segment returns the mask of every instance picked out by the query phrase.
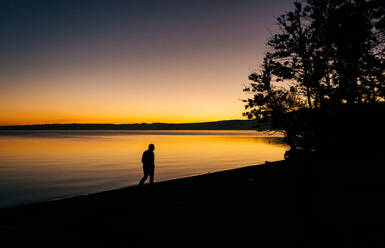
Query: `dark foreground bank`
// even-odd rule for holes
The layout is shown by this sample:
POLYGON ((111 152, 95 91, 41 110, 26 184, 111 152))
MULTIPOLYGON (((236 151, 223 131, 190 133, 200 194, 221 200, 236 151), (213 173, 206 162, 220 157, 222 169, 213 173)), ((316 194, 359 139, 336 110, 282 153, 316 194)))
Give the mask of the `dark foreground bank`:
POLYGON ((141 188, 133 187, 45 203, 9 209, 0 210, 0 235, 1 247, 39 246, 54 247, 194 247, 290 247, 384 247, 385 233, 384 194, 381 175, 353 170, 347 173, 342 170, 332 170, 335 166, 348 163, 358 164, 364 161, 333 161, 305 157, 289 161, 282 161, 193 177, 162 182, 141 188))

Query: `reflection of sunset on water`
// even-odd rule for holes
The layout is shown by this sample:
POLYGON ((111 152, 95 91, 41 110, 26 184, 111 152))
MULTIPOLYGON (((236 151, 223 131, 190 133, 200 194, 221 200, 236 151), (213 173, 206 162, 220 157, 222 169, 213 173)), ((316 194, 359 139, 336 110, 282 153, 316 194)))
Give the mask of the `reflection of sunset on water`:
POLYGON ((141 155, 150 143, 155 143, 155 162, 156 166, 155 181, 164 180, 256 164, 283 159, 284 152, 288 146, 281 144, 282 137, 270 137, 258 136, 255 131, 147 131, 134 132, 134 131, 120 132, 91 131, 88 135, 86 131, 47 132, 43 132, 26 135, 6 135, 0 136, 0 193, 10 195, 14 192, 24 197, 22 192, 37 191, 41 194, 38 199, 98 191, 127 186, 136 184, 141 175, 141 155))

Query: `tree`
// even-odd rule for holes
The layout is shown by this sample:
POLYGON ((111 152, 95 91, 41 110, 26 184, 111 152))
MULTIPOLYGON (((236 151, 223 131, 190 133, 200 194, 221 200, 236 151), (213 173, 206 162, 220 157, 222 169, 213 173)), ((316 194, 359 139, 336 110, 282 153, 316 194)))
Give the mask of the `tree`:
POLYGON ((320 1, 310 0, 307 6, 309 10, 309 15, 312 19, 312 31, 317 34, 315 38, 317 48, 321 50, 327 59, 328 63, 327 71, 332 79, 331 83, 334 89, 334 93, 339 102, 355 103, 359 103, 367 101, 375 102, 381 86, 381 75, 383 71, 379 50, 381 45, 379 32, 375 31, 376 20, 374 19, 375 5, 365 1, 344 1, 340 0, 320 1))
POLYGON ((276 34, 267 43, 271 51, 266 56, 271 60, 272 72, 276 78, 276 81, 293 80, 297 83, 295 87, 297 93, 301 93, 306 97, 308 106, 310 108, 314 107, 312 97, 314 93, 313 89, 316 81, 320 78, 318 67, 314 66, 314 64, 321 64, 316 53, 315 47, 313 46, 312 37, 313 33, 310 25, 308 25, 307 13, 299 2, 295 2, 295 10, 281 16, 277 19, 281 32, 276 34))
MULTIPOLYGON (((294 150, 295 146, 295 132, 294 128, 288 120, 288 116, 293 112, 304 107, 305 106, 305 102, 295 94, 295 88, 292 86, 289 90, 283 87, 272 86, 272 71, 273 67, 271 59, 265 57, 264 61, 261 67, 261 71, 252 73, 248 78, 254 82, 244 88, 244 91, 251 93, 254 97, 243 100, 246 104, 245 107, 246 111, 243 115, 248 117, 250 119, 257 118, 263 121, 270 121, 272 125, 268 126, 270 130, 283 130, 285 133, 289 144, 294 150)), ((256 127, 260 130, 264 130, 265 129, 256 127)))
POLYGON ((325 131, 331 124, 333 119, 345 104, 357 104, 383 102, 385 98, 385 85, 384 40, 385 14, 383 2, 379 0, 366 1, 362 0, 309 0, 294 3, 294 10, 281 15, 277 20, 279 31, 270 38, 267 43, 268 48, 260 71, 251 74, 249 78, 252 82, 243 90, 250 93, 254 96, 244 100, 246 111, 244 115, 251 119, 271 119, 273 130, 284 130, 291 148, 319 149, 325 141, 327 135, 325 131))

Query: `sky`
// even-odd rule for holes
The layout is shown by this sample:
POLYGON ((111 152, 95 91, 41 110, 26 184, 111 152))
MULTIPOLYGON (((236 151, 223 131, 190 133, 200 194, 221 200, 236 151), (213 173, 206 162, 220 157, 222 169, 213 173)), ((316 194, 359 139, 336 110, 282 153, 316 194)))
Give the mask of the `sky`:
POLYGON ((108 0, 102 1, 74 0, 41 1, 1 0, 0 8, 0 125, 12 125, 58 123, 142 123, 163 122, 176 123, 242 119, 243 105, 241 100, 247 97, 242 91, 249 74, 258 67, 266 50, 265 43, 276 28, 276 17, 293 8, 292 0, 272 0, 268 1, 250 0, 189 0, 130 0, 122 1, 108 0))

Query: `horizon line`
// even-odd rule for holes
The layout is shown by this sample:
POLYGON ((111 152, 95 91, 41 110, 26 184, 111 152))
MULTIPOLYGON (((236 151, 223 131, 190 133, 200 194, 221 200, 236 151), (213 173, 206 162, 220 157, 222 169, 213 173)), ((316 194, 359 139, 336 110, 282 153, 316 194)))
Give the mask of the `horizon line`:
POLYGON ((179 122, 181 123, 156 122, 148 123, 144 122, 138 123, 140 122, 134 123, 119 123, 121 124, 113 123, 75 123, 77 122, 71 123, 50 123, 30 124, 24 124, 6 125, 0 125, 0 127, 6 127, 25 126, 35 126, 54 125, 141 125, 145 124, 149 125, 156 124, 190 124, 209 123, 217 122, 232 121, 252 121, 256 119, 251 120, 247 119, 229 119, 227 120, 208 121, 198 122, 179 122))

